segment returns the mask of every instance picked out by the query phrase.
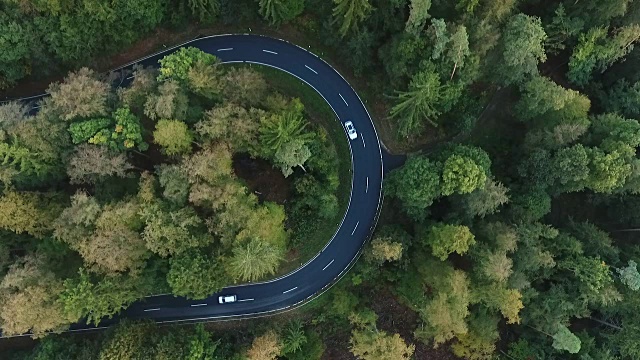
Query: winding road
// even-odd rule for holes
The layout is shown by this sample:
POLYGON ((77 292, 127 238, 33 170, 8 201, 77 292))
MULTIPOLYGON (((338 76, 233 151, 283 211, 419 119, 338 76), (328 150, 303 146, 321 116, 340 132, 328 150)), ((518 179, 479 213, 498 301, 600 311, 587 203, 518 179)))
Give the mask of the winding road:
MULTIPOLYGON (((192 300, 167 294, 148 297, 135 303, 112 319, 104 319, 99 327, 107 327, 122 318, 142 319, 148 318, 160 323, 217 320, 268 315, 297 307, 325 291, 351 268, 357 259, 363 246, 374 229, 382 202, 383 162, 383 151, 371 118, 358 95, 345 79, 327 63, 306 49, 285 41, 258 35, 239 34, 235 35, 219 35, 200 38, 125 65, 118 70, 127 69, 134 65, 157 66, 159 59, 185 46, 192 46, 219 57, 223 63, 245 63, 269 66, 293 75, 313 88, 326 100, 340 122, 352 121, 358 133, 357 139, 349 141, 352 164, 352 184, 349 205, 339 228, 322 251, 311 260, 293 272, 273 280, 230 287, 203 300, 192 300), (237 295, 237 303, 218 304, 218 295, 237 295)), ((72 326, 70 331, 93 330, 95 326, 79 323, 72 326)), ((394 163, 399 161, 385 153, 385 159, 394 163)), ((122 85, 126 85, 132 78, 127 78, 122 85)))

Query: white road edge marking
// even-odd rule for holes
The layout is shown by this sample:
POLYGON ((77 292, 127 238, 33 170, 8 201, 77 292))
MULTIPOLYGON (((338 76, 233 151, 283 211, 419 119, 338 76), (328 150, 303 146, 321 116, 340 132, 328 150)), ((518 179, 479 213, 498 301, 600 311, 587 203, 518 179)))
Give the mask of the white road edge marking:
POLYGON ((207 303, 202 303, 198 304, 192 304, 191 307, 194 307, 207 306, 207 303))
POLYGON ((285 294, 294 290, 298 288, 299 287, 295 287, 293 288, 283 292, 283 294, 285 294))
POLYGON ((307 65, 305 65, 305 67, 317 75, 319 73, 307 65))
POLYGON ((323 271, 327 269, 335 260, 336 259, 332 259, 331 262, 330 262, 322 269, 323 271))
POLYGON ((161 310, 159 309, 161 308, 153 308, 151 309, 145 309, 144 312, 157 311, 161 310))
POLYGON ((279 53, 272 51, 263 49, 262 51, 268 53, 274 54, 276 55, 279 53))
POLYGON ((366 184, 365 193, 368 193, 369 182, 369 178, 367 176, 366 179, 366 184))
POLYGON ((356 225, 353 230, 351 234, 351 235, 355 235, 354 234, 359 224, 359 220, 356 224, 356 225))
POLYGON ((232 48, 222 48, 217 50, 218 52, 223 51, 230 51, 234 49, 232 48))
POLYGON ((366 147, 366 144, 363 136, 361 136, 362 141, 363 143, 363 147, 367 148, 366 147))
POLYGON ((348 107, 349 105, 341 94, 339 92, 339 95, 343 101, 348 107))
POLYGON ((253 301, 255 299, 251 298, 247 298, 249 299, 244 299, 236 300, 239 302, 253 301))

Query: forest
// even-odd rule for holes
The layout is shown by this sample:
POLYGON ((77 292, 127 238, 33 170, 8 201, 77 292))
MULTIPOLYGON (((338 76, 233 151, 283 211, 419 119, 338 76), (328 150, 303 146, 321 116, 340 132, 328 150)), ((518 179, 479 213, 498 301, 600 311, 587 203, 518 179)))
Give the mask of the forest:
POLYGON ((408 155, 405 164, 385 176, 385 199, 379 224, 356 265, 333 289, 294 313, 236 323, 175 327, 126 322, 92 336, 48 335, 28 346, 14 346, 10 359, 387 359, 616 360, 640 358, 640 244, 637 239, 640 216, 640 69, 640 2, 629 0, 146 0, 139 2, 88 0, 3 0, 0 5, 0 72, 0 85, 8 95, 23 82, 71 72, 63 82, 53 83, 35 116, 15 102, 0 107, 3 194, 0 200, 2 268, 0 323, 4 332, 45 334, 83 318, 93 321, 114 314, 137 298, 162 289, 195 299, 230 283, 250 281, 276 274, 287 253, 303 242, 318 215, 329 219, 341 212, 339 145, 309 116, 309 104, 291 95, 274 95, 258 69, 220 67, 215 58, 187 49, 165 58, 158 69, 137 69, 131 85, 117 89, 89 67, 97 56, 123 51, 160 27, 177 33, 194 24, 202 34, 251 31, 303 42, 340 70, 365 99, 384 144, 392 153, 408 155), (234 171, 239 156, 265 160, 291 182, 292 200, 285 205, 255 197, 234 171), (271 220, 255 234, 246 224, 258 218, 271 220), (229 128, 227 119, 242 118, 249 129, 229 128), (270 125, 289 123, 287 134, 274 134, 270 125), (257 260, 246 265, 237 260, 250 253, 257 260))

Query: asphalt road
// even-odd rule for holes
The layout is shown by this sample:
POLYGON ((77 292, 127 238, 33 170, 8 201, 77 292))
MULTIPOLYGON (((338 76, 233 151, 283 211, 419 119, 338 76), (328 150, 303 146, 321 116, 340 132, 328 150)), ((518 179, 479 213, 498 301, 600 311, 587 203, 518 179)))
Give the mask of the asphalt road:
MULTIPOLYGON (((383 153, 372 121, 365 107, 356 93, 343 77, 328 64, 309 51, 284 41, 261 36, 246 35, 222 35, 197 39, 181 46, 193 46, 218 57, 225 63, 245 63, 266 65, 286 72, 297 77, 312 87, 326 100, 342 123, 349 119, 353 122, 358 133, 358 139, 349 140, 352 162, 352 188, 348 209, 337 232, 324 249, 310 261, 291 273, 273 280, 230 287, 203 300, 191 300, 171 295, 152 296, 133 304, 113 319, 105 319, 99 326, 107 326, 123 318, 148 318, 160 323, 169 322, 197 321, 261 316, 294 308, 324 291, 349 269, 356 260, 361 249, 373 230, 382 201, 383 153), (218 304, 218 295, 237 295, 237 303, 218 304)), ((140 64, 157 66, 157 60, 176 50, 173 48, 135 62, 140 64)), ((72 326, 71 331, 96 329, 92 326, 81 323, 72 326)), ((398 161, 385 153, 385 160, 398 161)), ((123 79, 122 85, 126 85, 131 79, 123 79)))

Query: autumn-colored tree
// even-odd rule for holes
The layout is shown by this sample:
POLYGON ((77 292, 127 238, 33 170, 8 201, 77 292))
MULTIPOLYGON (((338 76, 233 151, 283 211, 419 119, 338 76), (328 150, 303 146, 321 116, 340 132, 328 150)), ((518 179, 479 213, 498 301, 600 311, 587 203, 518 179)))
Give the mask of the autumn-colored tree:
POLYGON ((191 183, 207 182, 210 184, 215 184, 221 179, 226 179, 230 177, 232 172, 232 154, 228 146, 223 143, 217 143, 206 148, 192 155, 183 161, 182 166, 191 183))
POLYGON ((209 99, 220 99, 224 85, 222 81, 223 72, 220 66, 220 62, 217 60, 211 63, 199 60, 195 62, 188 72, 188 87, 194 93, 209 99))
POLYGON ((40 238, 44 237, 51 229, 51 224, 55 218, 59 209, 52 194, 43 194, 32 192, 22 192, 8 191, 0 199, 0 228, 15 232, 17 234, 27 233, 33 236, 40 238))
POLYGON ((231 69, 222 79, 224 86, 224 96, 233 103, 248 106, 258 106, 263 100, 267 93, 268 87, 266 82, 262 76, 257 72, 251 69, 244 67, 231 69))
POLYGON ((382 331, 358 330, 353 330, 350 342, 350 352, 359 359, 366 360, 383 360, 390 359, 407 360, 411 359, 415 350, 415 346, 406 344, 399 334, 387 335, 387 333, 382 331))
POLYGON ((56 83, 49 86, 47 90, 51 98, 50 105, 59 116, 65 120, 72 120, 79 117, 86 117, 107 115, 107 98, 109 91, 109 85, 97 79, 96 74, 87 68, 82 68, 74 73, 70 73, 61 84, 56 83))
POLYGON ((81 183, 94 183, 105 177, 110 176, 125 177, 127 172, 133 167, 127 161, 126 155, 122 153, 117 153, 105 147, 86 144, 82 144, 76 147, 75 151, 71 156, 67 167, 67 171, 72 183, 78 184, 81 183))
POLYGON ((457 335, 455 343, 451 347, 455 355, 470 360, 489 360, 493 359, 496 348, 496 343, 499 338, 498 326, 499 318, 482 310, 471 314, 469 321, 468 332, 464 334, 457 335))
POLYGON ((278 334, 275 331, 271 330, 254 339, 252 345, 247 351, 246 355, 249 360, 275 360, 280 355, 282 348, 281 340, 278 334))
POLYGON ((434 298, 426 304, 424 308, 420 309, 420 313, 425 322, 425 326, 416 331, 416 336, 426 342, 433 341, 435 347, 457 336, 466 334, 468 330, 466 319, 469 314, 469 307, 471 300, 471 293, 469 289, 470 283, 465 273, 459 270, 452 270, 447 272, 446 277, 441 280, 434 298))
POLYGON ((254 145, 253 143, 257 135, 258 127, 258 121, 254 114, 257 111, 248 111, 240 106, 230 103, 217 107, 206 112, 204 118, 195 125, 196 132, 202 137, 208 140, 220 140, 227 141, 232 145, 235 150, 241 151, 254 145))
POLYGON ((202 221, 191 207, 186 207, 173 211, 168 211, 157 204, 153 204, 144 208, 141 213, 146 225, 144 229, 143 236, 147 248, 153 252, 163 257, 182 253, 193 247, 200 247, 208 244, 212 241, 203 231, 204 225, 202 221))
POLYGON ((37 256, 30 255, 13 264, 0 284, 0 317, 2 324, 3 335, 19 335, 31 331, 34 337, 40 337, 51 331, 58 332, 67 328, 70 323, 79 319, 75 317, 70 317, 65 314, 62 304, 58 302, 58 296, 63 290, 62 280, 57 278, 52 272, 47 269, 43 259, 37 256))
POLYGON ((437 224, 430 227, 429 230, 423 232, 422 239, 424 244, 431 247, 433 255, 444 261, 451 253, 455 252, 461 255, 466 253, 472 245, 476 243, 474 235, 471 233, 469 228, 463 225, 437 224))
POLYGON ((173 80, 169 80, 162 83, 158 88, 158 93, 149 95, 144 105, 144 114, 153 120, 164 119, 172 119, 183 120, 185 119, 188 106, 188 98, 179 84, 179 83, 173 80))
POLYGON ((153 132, 154 142, 162 147, 163 152, 169 156, 190 153, 193 140, 193 137, 188 127, 184 122, 176 120, 171 120, 161 119, 156 125, 156 130, 153 132))
POLYGON ((140 269, 149 254, 145 247, 145 243, 139 233, 142 225, 138 215, 139 209, 138 205, 132 202, 121 202, 106 206, 96 220, 95 231, 86 241, 79 244, 78 249, 88 267, 98 271, 107 273, 122 272, 140 269))
POLYGON ((366 258, 376 262, 381 263, 388 261, 396 261, 401 259, 404 251, 403 246, 400 242, 396 242, 393 238, 389 237, 375 237, 371 242, 369 250, 365 254, 366 258))
POLYGON ((144 106, 145 100, 148 94, 152 92, 156 88, 157 84, 156 80, 157 74, 157 70, 151 67, 145 68, 134 64, 134 70, 132 74, 133 79, 130 85, 126 87, 122 87, 117 90, 118 95, 122 102, 131 109, 142 110, 144 106))

